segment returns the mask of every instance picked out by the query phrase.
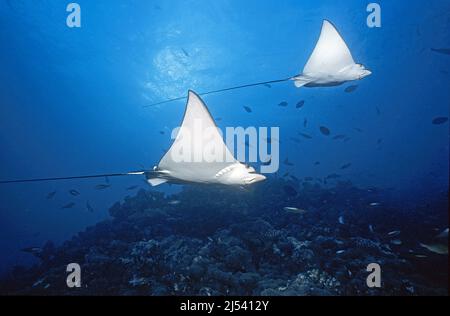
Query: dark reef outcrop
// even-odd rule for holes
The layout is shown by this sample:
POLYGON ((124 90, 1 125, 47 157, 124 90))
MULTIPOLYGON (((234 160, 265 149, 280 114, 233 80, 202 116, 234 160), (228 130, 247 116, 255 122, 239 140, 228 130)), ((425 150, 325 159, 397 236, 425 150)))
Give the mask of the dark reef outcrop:
MULTIPOLYGON (((447 295, 447 257, 427 253, 417 244, 440 222, 446 217, 446 210, 427 226, 421 224, 420 215, 427 211, 419 205, 415 211, 417 218, 416 226, 409 224, 402 226, 401 212, 396 212, 399 206, 381 190, 358 189, 347 182, 340 182, 330 189, 308 184, 290 183, 280 179, 272 179, 248 190, 218 187, 187 186, 178 194, 169 197, 159 192, 140 190, 134 197, 126 197, 123 202, 114 204, 109 210, 111 218, 88 228, 60 246, 52 249, 52 255, 41 259, 41 263, 31 268, 16 267, 8 278, 0 282, 0 293, 5 294, 88 295, 110 294, 119 295, 447 295), (82 288, 71 289, 66 286, 66 265, 72 262, 80 264, 82 271, 82 288), (380 263, 383 273, 381 289, 371 289, 366 286, 367 266, 371 262, 380 263), (387 232, 401 229, 403 241, 401 246, 391 245, 387 232), (290 213, 283 209, 286 205, 307 210, 305 214, 290 213), (286 195, 283 189, 288 184, 298 192, 297 196, 286 195), (382 207, 370 207, 373 201, 383 201, 382 207)), ((446 203, 435 206, 438 210, 446 203)))

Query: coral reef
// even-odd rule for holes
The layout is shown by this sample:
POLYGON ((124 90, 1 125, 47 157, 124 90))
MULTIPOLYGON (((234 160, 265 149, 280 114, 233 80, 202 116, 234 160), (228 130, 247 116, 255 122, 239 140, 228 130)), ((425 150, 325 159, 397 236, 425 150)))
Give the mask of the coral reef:
POLYGON ((133 197, 126 197, 123 202, 114 204, 109 210, 111 218, 85 230, 58 247, 47 245, 47 255, 41 258, 41 263, 28 269, 17 267, 9 278, 0 282, 0 292, 4 294, 87 295, 111 294, 122 295, 447 295, 447 257, 425 253, 418 246, 419 238, 428 234, 433 225, 401 225, 402 211, 395 215, 397 206, 380 190, 359 189, 347 182, 342 182, 331 188, 293 183, 278 179, 272 179, 247 191, 231 188, 193 186, 185 187, 179 194, 168 196, 158 192, 141 190, 133 197), (79 263, 82 270, 82 287, 74 289, 66 287, 66 265, 72 262, 79 263), (367 288, 367 265, 372 262, 379 263, 383 270, 382 287, 378 289, 367 288), (398 228, 405 237, 402 246, 392 247, 387 232, 398 228), (298 192, 297 196, 286 196, 282 188, 287 185, 293 186, 298 192), (290 213, 283 210, 287 206, 299 207, 308 211, 303 214, 290 213), (370 202, 384 200, 383 208, 370 208, 370 202))

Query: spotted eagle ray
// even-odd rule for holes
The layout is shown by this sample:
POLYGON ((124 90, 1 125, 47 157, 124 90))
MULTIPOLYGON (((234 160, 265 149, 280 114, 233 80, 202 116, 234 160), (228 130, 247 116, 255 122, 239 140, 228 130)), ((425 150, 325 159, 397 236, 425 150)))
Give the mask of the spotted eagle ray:
POLYGON ((310 57, 303 70, 302 74, 293 78, 296 87, 304 87, 337 86, 349 81, 359 80, 369 76, 372 72, 368 70, 361 64, 355 63, 350 51, 344 40, 331 22, 324 19, 320 36, 318 41, 310 57))

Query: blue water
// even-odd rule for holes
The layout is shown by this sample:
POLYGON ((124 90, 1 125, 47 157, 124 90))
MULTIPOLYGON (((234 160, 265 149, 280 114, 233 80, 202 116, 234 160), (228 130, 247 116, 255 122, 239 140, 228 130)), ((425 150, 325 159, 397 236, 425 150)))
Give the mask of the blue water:
MULTIPOLYGON (((216 123, 222 128, 229 126, 280 126, 280 160, 289 159, 295 166, 281 165, 280 175, 287 171, 299 177, 324 177, 337 171, 356 185, 388 188, 407 205, 448 192, 449 124, 432 125, 434 117, 448 117, 450 94, 449 84, 450 56, 433 52, 430 48, 450 48, 450 1, 378 1, 382 7, 382 28, 367 28, 366 1, 170 1, 78 1, 82 10, 82 28, 66 27, 66 1, 0 0, 0 179, 7 179, 119 172, 153 167, 170 144, 170 131, 180 123, 184 109, 184 100, 145 109, 146 104, 184 95, 189 88, 199 92, 242 84, 287 77, 300 72, 316 43, 323 19, 331 20, 345 39, 356 61, 365 64, 374 74, 359 82, 356 92, 344 93, 345 86, 296 89, 291 82, 276 84, 269 88, 262 86, 211 95, 204 98, 213 116, 223 118, 216 123), (333 135, 346 134, 352 138, 349 142, 334 141, 320 134, 319 126, 328 126, 333 135), (298 136, 298 132, 309 133, 314 139, 306 140, 298 136), (306 101, 303 109, 296 109, 295 105, 300 100, 306 101), (301 144, 292 143, 290 137, 301 138, 301 144), (338 168, 352 162, 351 168, 343 171, 338 168), (285 108, 277 106, 283 100, 290 104, 285 108), (243 105, 250 106, 254 112, 246 113, 243 105), (302 127, 306 117, 309 126, 302 127)), ((36 262, 29 254, 19 251, 23 247, 41 245, 49 239, 58 244, 87 227, 109 217, 107 208, 131 193, 124 189, 134 184, 149 190, 141 178, 110 178, 111 189, 100 191, 92 188, 102 181, 88 180, 5 185, 0 186, 0 272, 7 272, 15 265, 36 262), (72 201, 77 204, 73 209, 63 210, 59 208, 72 201), (57 190, 54 200, 46 200, 46 193, 57 190), (86 200, 95 208, 93 214, 85 210, 86 200), (71 189, 77 189, 82 195, 74 197, 67 192, 71 189)), ((162 186, 152 190, 177 193, 179 187, 162 186)))

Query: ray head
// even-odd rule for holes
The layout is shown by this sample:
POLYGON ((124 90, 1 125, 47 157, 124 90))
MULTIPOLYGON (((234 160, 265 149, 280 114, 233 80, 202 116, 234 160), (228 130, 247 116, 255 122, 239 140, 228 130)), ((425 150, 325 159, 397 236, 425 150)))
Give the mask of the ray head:
POLYGON ((254 168, 248 165, 237 162, 226 170, 225 172, 221 173, 218 179, 220 183, 230 185, 234 185, 245 186, 254 184, 263 181, 267 178, 265 176, 256 172, 254 168))

